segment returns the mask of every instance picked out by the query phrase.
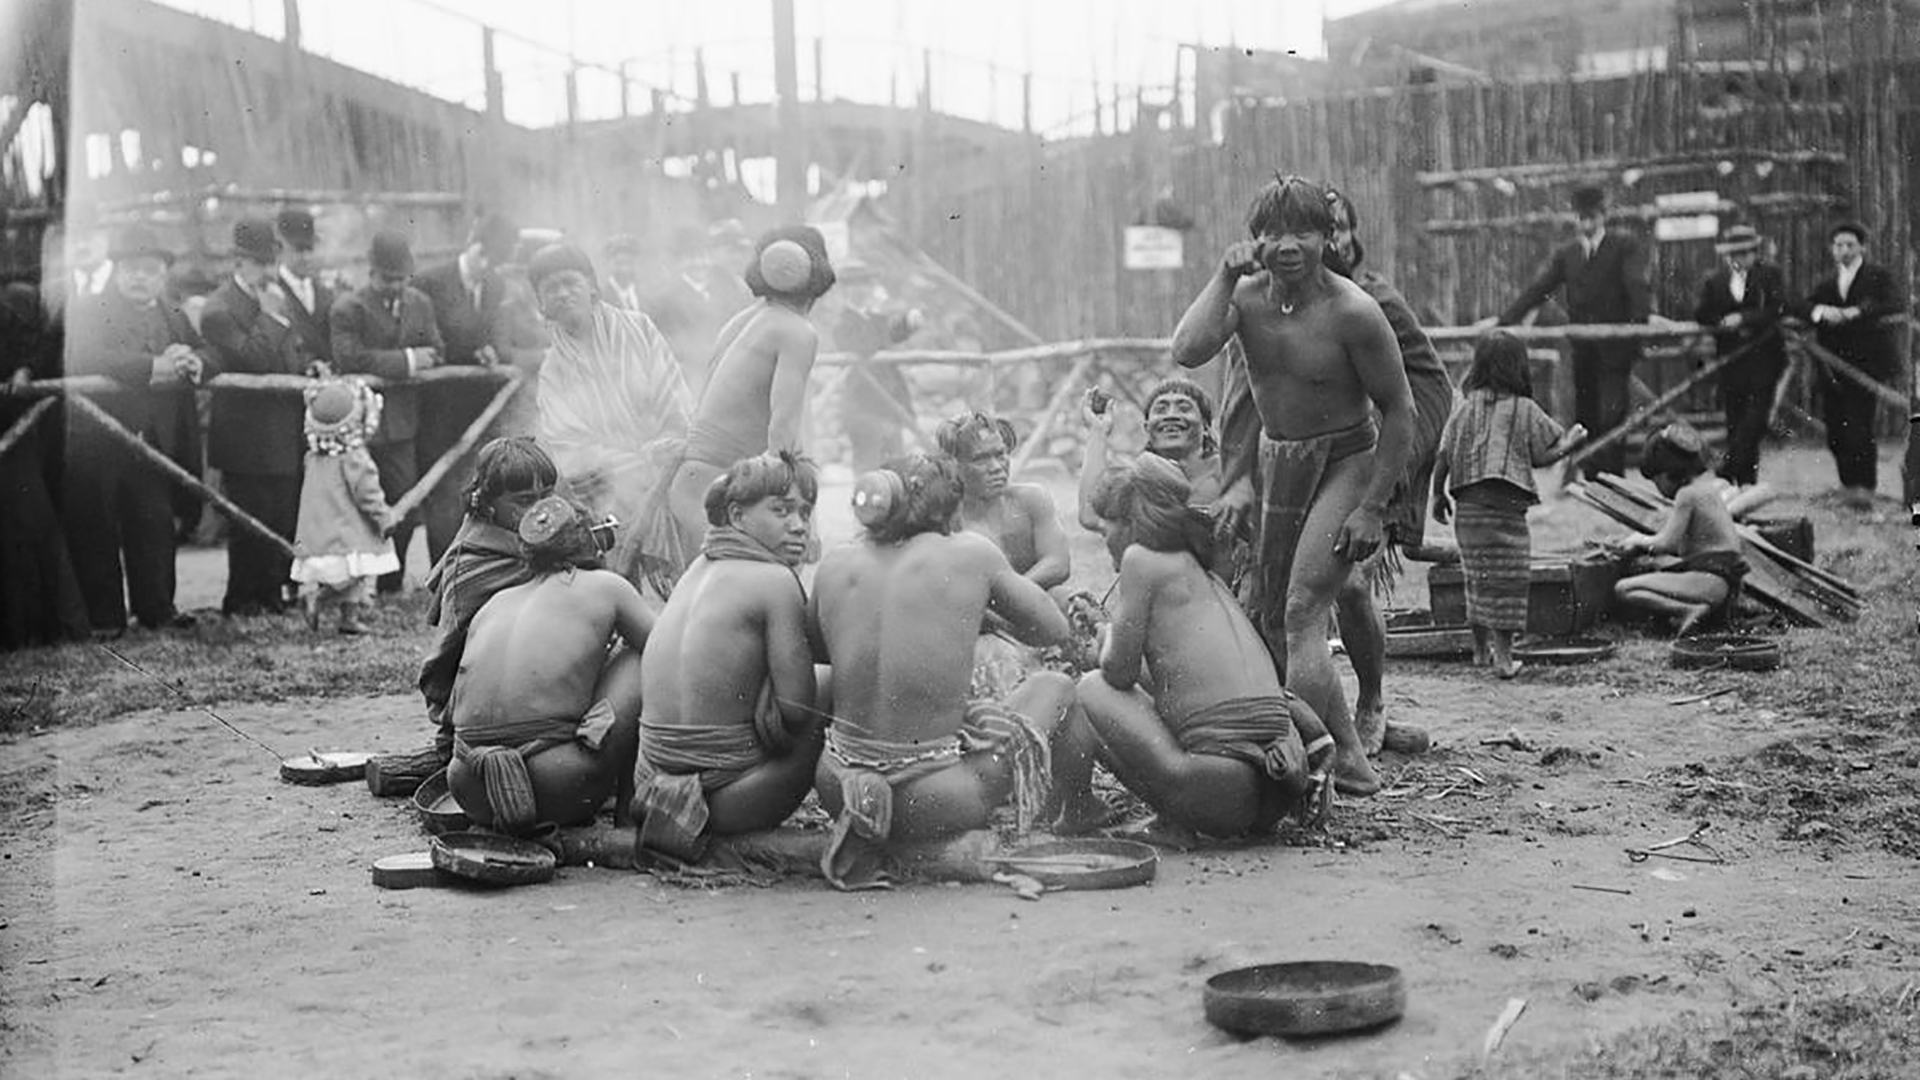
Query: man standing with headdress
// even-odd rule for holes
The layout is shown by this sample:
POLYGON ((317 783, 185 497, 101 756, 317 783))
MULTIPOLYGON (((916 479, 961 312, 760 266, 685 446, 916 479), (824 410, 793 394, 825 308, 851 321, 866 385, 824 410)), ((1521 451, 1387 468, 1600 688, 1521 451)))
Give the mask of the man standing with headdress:
POLYGON ((1777 326, 1789 300, 1781 269, 1760 259, 1761 237, 1751 226, 1731 227, 1714 245, 1724 264, 1704 281, 1693 317, 1696 322, 1714 329, 1715 348, 1722 358, 1740 351, 1741 355, 1719 371, 1718 383, 1726 421, 1726 451, 1719 473, 1737 486, 1757 483, 1760 447, 1768 429, 1776 387, 1787 366, 1786 346, 1777 326))
MULTIPOLYGON (((1515 325, 1556 292, 1562 292, 1571 324, 1645 323, 1651 316, 1648 252, 1642 242, 1626 232, 1608 229, 1606 194, 1600 187, 1584 186, 1574 190, 1571 200, 1579 235, 1555 250, 1542 272, 1497 319, 1498 325, 1515 325)), ((1615 430, 1628 416, 1633 365, 1641 358, 1641 343, 1636 339, 1600 341, 1576 340, 1571 343, 1576 420, 1598 439, 1615 430)), ((1582 467, 1584 475, 1621 474, 1625 464, 1625 442, 1617 441, 1587 457, 1582 467)))

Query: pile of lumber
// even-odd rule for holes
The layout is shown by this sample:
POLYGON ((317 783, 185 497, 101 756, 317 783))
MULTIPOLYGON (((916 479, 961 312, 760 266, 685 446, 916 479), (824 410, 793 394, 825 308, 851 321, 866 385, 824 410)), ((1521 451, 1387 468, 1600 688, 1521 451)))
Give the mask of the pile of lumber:
MULTIPOLYGON (((1858 619, 1862 604, 1861 593, 1847 582, 1775 546, 1749 525, 1738 524, 1742 553, 1750 568, 1743 582, 1744 591, 1797 626, 1826 627, 1858 619)), ((1659 530, 1671 509, 1671 502, 1650 488, 1605 474, 1568 488, 1579 499, 1636 532, 1651 535, 1659 530)))

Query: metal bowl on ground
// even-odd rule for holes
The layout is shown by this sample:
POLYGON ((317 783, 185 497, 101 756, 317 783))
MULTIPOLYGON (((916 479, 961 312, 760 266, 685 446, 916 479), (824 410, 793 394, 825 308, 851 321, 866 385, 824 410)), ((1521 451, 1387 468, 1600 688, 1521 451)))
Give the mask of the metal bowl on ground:
POLYGON ((532 884, 550 881, 554 874, 558 861, 552 851, 534 842, 497 834, 473 832, 451 832, 433 837, 430 848, 434 867, 469 880, 496 885, 532 884))
POLYGON ((1207 979, 1202 996, 1207 1021, 1226 1030, 1244 1034, 1308 1036, 1366 1030, 1398 1019, 1406 1009, 1406 989, 1403 974, 1394 966, 1369 963, 1319 960, 1260 965, 1222 972, 1207 979))
POLYGON ((1683 668, 1724 667, 1736 670, 1769 671, 1779 667, 1782 659, 1780 644, 1777 640, 1747 634, 1723 633, 1690 636, 1677 639, 1668 647, 1672 666, 1683 668))
POLYGON ((467 829, 471 824, 451 792, 448 783, 447 770, 442 768, 421 783, 413 795, 412 802, 426 831, 434 835, 467 829))
POLYGON ((1514 658, 1525 663, 1566 665, 1594 662, 1612 657, 1617 652, 1617 643, 1607 638, 1581 635, 1526 639, 1516 643, 1512 650, 1514 658))
POLYGON ((1149 883, 1157 873, 1158 852, 1149 844, 1132 840, 1093 837, 1061 840, 1030 845, 994 858, 993 862, 1002 868, 1032 877, 1048 889, 1071 890, 1091 890, 1127 887, 1149 883))
POLYGON ((284 759, 279 768, 280 778, 286 782, 305 785, 324 785, 360 779, 364 776, 366 765, 372 755, 368 753, 347 751, 311 751, 308 753, 284 759))

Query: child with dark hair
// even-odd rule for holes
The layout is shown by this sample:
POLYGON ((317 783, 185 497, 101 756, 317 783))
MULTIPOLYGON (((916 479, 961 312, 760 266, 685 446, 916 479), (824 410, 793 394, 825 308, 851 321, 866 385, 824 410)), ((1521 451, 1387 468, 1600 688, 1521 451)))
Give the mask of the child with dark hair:
POLYGON ((1580 423, 1564 430, 1532 399, 1526 347, 1514 334, 1492 330, 1477 342, 1472 365, 1462 385, 1464 395, 1443 429, 1433 476, 1432 515, 1442 525, 1453 519, 1463 563, 1469 622, 1475 641, 1475 664, 1492 665, 1499 678, 1512 678, 1523 666, 1510 655, 1515 634, 1525 629, 1530 578, 1530 534, 1526 518, 1527 508, 1539 502, 1532 469, 1560 459, 1588 434, 1580 423))
POLYGON ((782 450, 739 461, 710 486, 706 501, 709 525, 704 544, 662 611, 642 662, 642 713, 632 816, 636 824, 636 853, 657 852, 690 862, 700 859, 710 838, 776 827, 796 809, 811 787, 824 736, 812 651, 806 628, 806 596, 795 569, 807 550, 818 486, 816 465, 803 456, 782 450))
POLYGON ((1729 612, 1748 567, 1740 552, 1737 529, 1711 473, 1711 455, 1698 431, 1674 422, 1649 439, 1643 449, 1641 471, 1674 506, 1659 533, 1616 540, 1610 546, 1619 553, 1677 556, 1656 570, 1623 578, 1615 584, 1615 595, 1621 602, 1678 619, 1677 634, 1684 636, 1710 614, 1729 612))
POLYGON ((307 446, 290 579, 302 585, 302 604, 308 628, 317 631, 322 605, 337 603, 341 635, 363 635, 368 629, 361 617, 373 599, 376 576, 399 570, 400 562, 386 536, 395 522, 380 485, 377 466, 366 444, 380 425, 381 399, 363 380, 351 379, 326 382, 306 391, 305 435, 307 446))

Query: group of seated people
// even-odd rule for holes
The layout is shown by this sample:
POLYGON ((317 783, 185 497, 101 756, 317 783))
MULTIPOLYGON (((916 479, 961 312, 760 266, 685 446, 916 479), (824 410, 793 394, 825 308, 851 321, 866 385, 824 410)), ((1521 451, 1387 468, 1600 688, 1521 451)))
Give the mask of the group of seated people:
POLYGON ((498 439, 482 450, 468 498, 468 519, 432 581, 440 629, 420 680, 444 736, 452 792, 475 823, 512 833, 591 822, 608 798, 634 827, 637 855, 698 862, 714 838, 769 829, 788 819, 812 790, 832 822, 821 870, 841 888, 873 883, 892 844, 939 839, 982 828, 1009 802, 1017 825, 1073 834, 1107 825, 1113 814, 1092 788, 1093 765, 1100 762, 1177 832, 1229 837, 1272 828, 1289 811, 1311 819, 1329 806, 1332 741, 1316 715, 1283 687, 1267 647, 1214 569, 1214 533, 1179 462, 1152 452, 1102 473, 1085 500, 1118 570, 1095 668, 1078 677, 1036 666, 984 697, 975 677, 976 645, 986 633, 1037 648, 1066 645, 1073 631, 1060 594, 1069 572, 1065 538, 1044 488, 1005 499, 1009 431, 974 413, 942 428, 942 453, 903 456, 857 478, 852 502, 861 537, 828 550, 805 584, 799 571, 812 539, 819 473, 807 457, 779 450, 734 461, 705 491, 706 533, 698 554, 657 611, 628 579, 602 565, 610 542, 533 439, 498 439))

